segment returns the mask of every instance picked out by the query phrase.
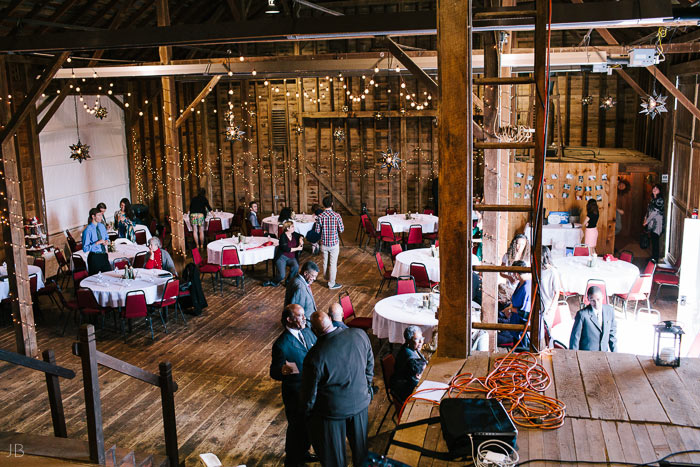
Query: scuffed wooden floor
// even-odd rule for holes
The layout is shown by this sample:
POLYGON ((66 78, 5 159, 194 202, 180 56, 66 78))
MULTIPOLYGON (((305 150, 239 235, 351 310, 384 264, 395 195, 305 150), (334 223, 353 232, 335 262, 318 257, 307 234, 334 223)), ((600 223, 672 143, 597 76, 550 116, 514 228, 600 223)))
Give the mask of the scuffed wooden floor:
MULTIPOLYGON (((203 280, 209 306, 200 317, 188 317, 188 327, 171 322, 167 336, 155 321, 156 341, 151 343, 146 324, 139 322, 125 344, 118 332, 108 329, 98 332, 98 350, 156 373, 159 361, 171 361, 179 389, 176 394, 177 425, 181 459, 188 466, 196 466, 198 453, 215 452, 225 465, 272 466, 283 464, 286 423, 279 384, 269 377, 270 348, 281 331, 279 320, 284 298, 284 288, 262 288, 259 281, 266 278, 264 265, 258 265, 254 272, 247 270, 246 295, 232 285, 224 286, 224 294, 213 292, 210 279, 203 280)), ((165 455, 159 389, 110 370, 100 368, 100 383, 106 444, 165 455)), ((52 428, 43 374, 0 363, 0 431, 15 431, 51 436, 52 428)), ((70 347, 76 336, 76 326, 69 327, 65 337, 59 337, 55 324, 55 310, 45 310, 47 324, 37 327, 39 349, 55 349, 57 364, 73 369, 77 375, 75 379, 61 383, 69 437, 87 440, 81 371, 78 358, 71 354, 70 347)), ((349 291, 358 316, 371 316, 378 275, 371 247, 364 251, 354 246, 350 231, 345 233, 345 247, 341 248, 337 281, 349 291)), ((383 390, 378 353, 386 353, 388 346, 379 352, 377 339, 372 337, 376 358, 375 381, 382 389, 370 406, 370 450, 384 451, 392 423, 389 419, 378 437, 373 437, 387 405, 383 390)), ((338 291, 329 291, 323 282, 312 285, 319 309, 326 309, 338 296, 338 291)), ((0 329, 0 348, 15 350, 14 335, 11 327, 5 326, 0 329)), ((320 264, 321 255, 312 258, 320 264)))

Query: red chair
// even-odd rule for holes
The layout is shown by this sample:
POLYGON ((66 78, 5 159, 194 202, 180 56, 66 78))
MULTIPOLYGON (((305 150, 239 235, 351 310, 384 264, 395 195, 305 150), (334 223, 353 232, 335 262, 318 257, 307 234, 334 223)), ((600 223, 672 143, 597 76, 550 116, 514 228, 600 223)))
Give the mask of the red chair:
MULTIPOLYGON (((169 227, 167 223, 162 224, 162 229, 159 237, 161 241, 161 245, 165 248, 167 244, 166 245, 166 240, 168 229, 169 227)), ((187 230, 188 230, 185 223, 185 231, 186 229, 185 235, 187 241, 187 230)), ((192 237, 192 231, 190 230, 189 229, 190 237, 192 237)))
POLYGON ((388 207, 387 207, 385 211, 385 215, 392 215, 396 214, 396 208, 388 207))
POLYGON ((428 215, 434 215, 434 210, 432 209, 424 209, 423 212, 423 214, 428 215))
POLYGON ((237 285, 245 292, 244 283, 244 274, 239 260, 238 251, 235 246, 231 245, 223 246, 222 255, 222 265, 219 277, 220 287, 221 294, 223 291, 223 278, 232 278, 236 280, 237 285))
POLYGON ((216 235, 215 240, 219 240, 227 238, 227 235, 223 233, 216 235))
POLYGON ((588 306, 590 303, 588 299, 588 292, 591 287, 596 286, 600 288, 602 292, 603 296, 603 304, 606 305, 608 304, 608 299, 606 291, 606 285, 603 280, 595 279, 588 279, 585 294, 583 295, 582 300, 584 306, 588 306))
POLYGON ((212 274, 212 287, 215 288, 215 278, 217 278, 221 270, 220 266, 213 264, 207 263, 203 263, 199 252, 196 248, 192 250, 193 262, 198 268, 201 274, 212 274))
POLYGON ((653 284, 657 284, 658 286, 654 301, 656 303, 660 291, 663 286, 667 286, 679 288, 679 276, 676 274, 666 273, 662 273, 658 272, 653 275, 653 284))
POLYGON ((681 257, 679 257, 676 263, 673 265, 668 266, 664 265, 658 265, 657 268, 656 267, 657 272, 663 273, 676 274, 680 268, 681 266, 681 257))
POLYGON ((413 276, 399 276, 397 283, 397 291, 396 295, 406 294, 411 293, 416 293, 416 285, 413 276))
POLYGON ((74 272, 81 271, 87 271, 87 266, 84 259, 83 258, 80 254, 74 253, 72 256, 73 270, 74 272))
POLYGON ((381 359, 382 373, 382 377, 387 398, 390 403, 377 429, 375 436, 378 434, 388 414, 392 407, 394 408, 394 418, 398 416, 403 404, 403 401, 399 401, 392 393, 390 388, 391 386, 391 380, 395 370, 395 357, 390 353, 385 356, 381 359))
POLYGON ((364 225, 365 219, 367 219, 370 217, 366 214, 362 214, 360 217, 358 226, 355 239, 358 243, 358 245, 362 245, 362 243, 364 240, 364 225))
POLYGON ((381 251, 384 241, 390 244, 399 243, 401 242, 401 236, 394 233, 392 224, 383 221, 380 225, 379 250, 381 251))
POLYGON ((411 249, 411 246, 415 246, 422 247, 423 245, 423 238, 424 238, 422 229, 422 225, 411 225, 409 229, 407 241, 407 249, 411 249))
POLYGON ((137 253, 136 254, 132 262, 132 267, 135 268, 144 268, 146 264, 148 256, 149 256, 149 252, 145 251, 141 251, 137 253))
POLYGON ((256 237, 264 237, 266 236, 263 229, 252 229, 251 232, 251 236, 256 237))
POLYGON ((151 317, 148 312, 148 306, 146 301, 145 292, 141 290, 135 290, 127 293, 124 308, 122 309, 121 322, 121 329, 124 340, 126 343, 126 332, 125 325, 128 321, 129 331, 131 331, 131 319, 144 318, 148 324, 151 332, 151 336, 152 340, 155 340, 151 317))
POLYGON ((74 271, 72 277, 73 277, 74 285, 74 289, 76 289, 81 286, 80 285, 81 281, 87 277, 88 277, 88 272, 87 270, 83 270, 81 271, 74 271))
POLYGON ((115 259, 113 263, 115 271, 116 270, 122 270, 126 269, 129 265, 130 264, 128 258, 124 257, 116 259, 115 259))
POLYGON ((223 230, 221 218, 215 217, 209 220, 206 233, 206 236, 210 238, 215 238, 217 234, 221 233, 223 230))
POLYGON ((414 278, 416 286, 420 288, 426 288, 431 289, 440 282, 430 281, 426 266, 422 263, 414 262, 410 264, 410 275, 414 278))
POLYGON ((375 296, 376 298, 380 294, 383 288, 385 283, 389 283, 396 278, 391 275, 391 271, 387 271, 385 268, 382 257, 380 252, 376 252, 375 255, 376 262, 382 279, 378 290, 375 296))
POLYGON ((46 278, 45 267, 45 259, 42 257, 35 257, 34 260, 33 265, 39 267, 41 271, 44 278, 46 278))
POLYGON ((623 311, 626 319, 627 315, 627 304, 630 300, 635 302, 635 307, 634 311, 636 320, 639 311, 645 309, 650 313, 657 313, 660 320, 660 313, 656 310, 652 309, 649 302, 649 297, 653 283, 653 274, 640 274, 631 287, 628 293, 624 294, 616 294, 612 297, 623 302, 623 311), (647 307, 643 308, 637 309, 639 301, 646 301, 647 307))
POLYGON ((106 309, 99 305, 93 293, 89 288, 79 287, 76 291, 76 299, 78 308, 80 315, 80 324, 82 324, 82 319, 83 315, 101 315, 102 319, 102 328, 104 328, 105 314, 106 309))
POLYGON ((589 247, 584 245, 580 245, 575 247, 573 256, 590 256, 590 249, 589 247))
POLYGON ((73 253, 81 250, 82 248, 82 242, 76 242, 68 230, 65 230, 66 239, 69 246, 69 247, 73 253))
POLYGON ((656 262, 653 259, 649 261, 648 262, 644 269, 643 274, 647 274, 652 275, 656 272, 657 268, 656 262))
POLYGON ((150 223, 149 230, 152 236, 155 236, 157 232, 157 221, 154 217, 150 223))
POLYGON ((165 333, 167 334, 167 330, 166 321, 168 320, 169 306, 174 305, 175 307, 175 319, 177 323, 178 311, 179 311, 185 325, 187 325, 184 314, 178 304, 179 288, 179 280, 172 278, 166 282, 164 291, 161 300, 150 306, 154 309, 158 311, 163 324, 165 333), (165 320, 163 317, 163 310, 165 310, 165 320))
POLYGON ((64 279, 70 278, 70 268, 63 252, 59 249, 54 249, 54 254, 58 264, 58 268, 57 277, 61 277, 61 285, 64 279))
POLYGON ((632 252, 628 250, 622 250, 619 255, 619 259, 626 262, 631 263, 633 262, 634 256, 632 252))
POLYGON ((392 245, 391 246, 391 252, 392 264, 395 264, 395 259, 397 255, 403 251, 401 244, 394 244, 392 245))
POLYGON ((339 294, 339 302, 343 309, 343 320, 348 327, 359 328, 366 331, 372 327, 372 317, 357 317, 354 310, 349 293, 346 291, 339 294), (351 318, 349 322, 347 318, 351 318))
MULTIPOLYGON (((68 323, 71 316, 71 310, 73 313, 73 317, 79 310, 77 300, 67 300, 63 294, 59 289, 58 295, 61 306, 61 316, 65 311, 66 315, 66 319, 63 326, 61 336, 65 335, 65 331, 68 323)), ((59 324, 61 318, 59 315, 59 324)))
POLYGON ((146 245, 147 241, 147 237, 146 232, 145 230, 136 230, 135 233, 135 243, 139 245, 146 245))
POLYGON ((375 240, 375 249, 377 248, 378 238, 379 240, 379 235, 373 224, 372 220, 367 216, 363 221, 364 228, 364 232, 367 237, 367 242, 364 246, 366 247, 369 243, 371 238, 375 240))

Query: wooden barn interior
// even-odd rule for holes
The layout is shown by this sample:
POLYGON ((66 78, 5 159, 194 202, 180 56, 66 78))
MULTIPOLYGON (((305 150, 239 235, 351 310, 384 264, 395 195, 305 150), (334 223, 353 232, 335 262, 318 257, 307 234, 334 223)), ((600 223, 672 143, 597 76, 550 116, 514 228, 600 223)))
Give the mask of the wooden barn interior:
MULTIPOLYGON (((320 266, 318 280, 309 288, 318 312, 340 302, 345 324, 369 337, 374 363, 365 435, 368 458, 355 459, 348 443, 347 465, 517 465, 658 465, 659 459, 700 466, 700 2, 693 0, 0 0, 0 220, 3 241, 0 292, 0 465, 229 466, 293 465, 285 448, 288 420, 281 383, 271 377, 271 363, 288 289, 275 283, 283 229, 278 216, 287 210, 299 233, 314 232, 328 196, 342 221, 336 279, 325 278, 325 230, 319 253, 309 239, 295 260, 320 266), (500 446, 504 459, 491 460, 458 458, 434 457, 449 450, 440 423, 395 430, 398 424, 441 416, 441 397, 498 400, 517 432, 517 445, 500 446), (422 328, 427 365, 418 378, 445 386, 432 401, 417 394, 403 402, 390 390, 389 362, 403 347, 403 331, 411 324, 422 328), (588 303, 589 285, 601 280, 617 329, 617 348, 571 348, 569 337, 588 303), (503 317, 502 284, 512 273, 527 281, 528 311, 520 324, 503 317), (104 202, 104 223, 110 236, 108 272, 92 274, 90 228, 102 239, 94 214, 104 202), (152 238, 173 258, 173 272, 151 276, 152 238), (197 246, 193 198, 204 195, 209 205, 202 247, 197 246), (562 277, 551 305, 544 305, 542 277, 550 261, 562 277), (134 291, 142 270, 144 314, 130 320, 127 290, 134 291), (522 233, 530 244, 524 266, 511 264, 511 241, 522 233), (413 253, 431 262, 424 281, 413 274, 413 253), (410 265, 415 303, 398 293, 410 265), (660 200, 658 232, 647 222, 655 202, 660 200), (173 305, 164 313, 167 284, 177 284, 173 305), (592 199, 598 212, 597 227, 588 226, 592 199), (226 263, 227 247, 236 251, 236 262, 226 263), (416 243, 412 236, 415 223, 424 225, 416 243), (520 338, 500 346, 506 332, 520 338)), ((154 269, 168 269, 163 255, 154 269)))

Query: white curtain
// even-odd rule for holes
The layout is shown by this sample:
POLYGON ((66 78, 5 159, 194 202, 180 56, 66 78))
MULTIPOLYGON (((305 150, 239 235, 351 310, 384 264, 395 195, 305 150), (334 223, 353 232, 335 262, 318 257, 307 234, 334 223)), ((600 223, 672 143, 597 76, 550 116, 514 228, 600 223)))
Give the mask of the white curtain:
POLYGON ((101 120, 85 111, 83 103, 93 106, 97 96, 85 96, 82 103, 77 96, 68 96, 39 135, 44 183, 48 228, 50 234, 86 225, 89 210, 102 201, 107 205, 107 219, 112 219, 121 198, 129 198, 129 183, 124 116, 122 110, 109 98, 102 96, 100 102, 108 111, 107 117, 101 120), (75 107, 75 99, 77 99, 81 143, 89 145, 90 158, 80 163, 71 159, 69 146, 77 142, 75 107))

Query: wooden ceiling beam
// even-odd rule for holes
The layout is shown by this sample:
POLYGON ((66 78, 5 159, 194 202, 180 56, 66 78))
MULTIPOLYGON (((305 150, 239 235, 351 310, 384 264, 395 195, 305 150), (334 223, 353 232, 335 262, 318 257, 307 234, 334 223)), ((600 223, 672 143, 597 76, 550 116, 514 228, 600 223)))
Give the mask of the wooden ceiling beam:
POLYGON ((176 128, 181 126, 192 113, 194 108, 201 103, 202 100, 205 99, 218 83, 222 76, 221 75, 213 76, 209 82, 185 109, 178 119, 176 121, 176 128))
POLYGON ((439 92, 438 84, 419 66, 404 51, 391 37, 387 36, 383 42, 391 54, 403 65, 408 69, 415 78, 426 86, 428 90, 428 92, 437 97, 439 92))
POLYGON ((0 18, 5 17, 11 16, 17 9, 23 1, 24 0, 14 0, 13 3, 12 3, 2 10, 0 10, 0 18))

